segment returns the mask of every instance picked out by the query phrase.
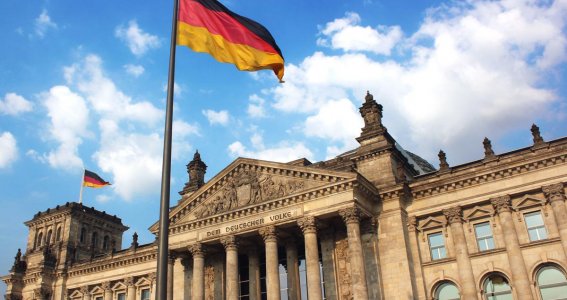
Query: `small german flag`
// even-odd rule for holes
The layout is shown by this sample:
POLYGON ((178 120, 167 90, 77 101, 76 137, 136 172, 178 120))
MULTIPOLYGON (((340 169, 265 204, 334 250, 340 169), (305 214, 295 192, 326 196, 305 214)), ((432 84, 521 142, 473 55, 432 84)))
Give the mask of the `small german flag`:
POLYGON ((108 185, 112 184, 104 180, 98 175, 95 173, 88 170, 84 170, 83 186, 95 188, 100 188, 108 185))
POLYGON ((233 64, 240 70, 253 71, 264 69, 272 69, 280 81, 283 82, 284 70, 284 61, 281 51, 269 31, 262 25, 252 20, 234 13, 228 9, 217 0, 181 0, 178 17, 177 44, 187 46, 195 51, 209 53, 218 61, 233 64))

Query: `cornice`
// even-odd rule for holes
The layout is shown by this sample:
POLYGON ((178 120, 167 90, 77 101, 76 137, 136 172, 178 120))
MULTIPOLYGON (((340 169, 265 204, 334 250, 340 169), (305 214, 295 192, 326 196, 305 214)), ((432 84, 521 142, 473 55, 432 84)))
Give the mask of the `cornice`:
POLYGON ((530 158, 523 161, 512 162, 497 169, 488 165, 482 166, 483 170, 473 170, 471 173, 466 170, 458 171, 453 170, 449 173, 439 174, 437 178, 432 178, 431 176, 419 178, 410 184, 412 195, 415 200, 468 188, 486 183, 513 177, 556 165, 567 163, 567 153, 561 153, 551 156, 546 152, 544 157, 537 159, 530 158))
POLYGON ((115 256, 96 261, 88 262, 70 267, 67 272, 68 277, 73 277, 86 275, 92 273, 96 273, 109 270, 143 263, 157 259, 157 247, 153 247, 152 249, 149 249, 144 252, 134 252, 124 256, 120 257, 115 256))
POLYGON ((319 187, 286 197, 264 202, 254 206, 243 207, 235 210, 205 218, 182 224, 170 226, 169 234, 177 234, 193 230, 200 227, 209 226, 256 214, 264 212, 267 212, 287 206, 308 201, 314 199, 341 192, 352 190, 356 183, 356 179, 350 179, 350 180, 337 183, 337 184, 319 187))

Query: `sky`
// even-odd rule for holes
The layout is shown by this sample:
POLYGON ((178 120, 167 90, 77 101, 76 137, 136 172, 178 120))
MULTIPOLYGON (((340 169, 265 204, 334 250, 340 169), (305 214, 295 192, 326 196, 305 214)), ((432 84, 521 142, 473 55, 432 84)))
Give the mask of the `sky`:
MULTIPOLYGON (((545 141, 567 136, 567 89, 564 84, 567 73, 567 0, 505 0, 501 1, 383 0, 286 0, 226 0, 221 3, 237 13, 258 21, 270 30, 285 57, 285 83, 280 84, 272 71, 240 72, 233 65, 218 63, 208 55, 178 46, 176 60, 171 205, 177 204, 179 192, 188 178, 186 166, 197 149, 208 166, 207 181, 239 156, 284 162, 304 157, 315 163, 359 146, 355 139, 364 123, 358 111, 368 90, 384 108, 384 124, 400 145, 438 166, 437 152, 443 149, 451 166, 483 158, 482 138, 490 138, 496 154, 532 145, 530 126, 536 122, 545 141)), ((0 138, 0 274, 7 274, 18 248, 26 249, 27 227, 22 224, 38 212, 72 201, 78 201, 84 167, 112 183, 111 187, 83 190, 83 204, 120 216, 129 229, 124 236, 124 246, 130 245, 132 233, 137 232, 142 243, 153 242, 154 236, 146 229, 158 220, 165 105, 173 1, 46 1, 2 0, 0 8, 0 138)))

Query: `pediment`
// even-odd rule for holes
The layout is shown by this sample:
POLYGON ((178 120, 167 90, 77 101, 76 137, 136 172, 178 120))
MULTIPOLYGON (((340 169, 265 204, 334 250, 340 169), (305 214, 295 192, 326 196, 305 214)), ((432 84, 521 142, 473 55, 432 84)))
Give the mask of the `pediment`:
POLYGON ((152 282, 148 279, 144 277, 141 277, 134 285, 138 287, 143 286, 151 285, 152 282))
POLYGON ((73 291, 69 296, 71 299, 80 298, 82 299, 83 295, 80 291, 80 290, 76 289, 78 290, 73 291))
MULTIPOLYGON (((231 211, 254 206, 274 200, 291 197, 311 191, 320 189, 357 178, 357 173, 341 172, 301 166, 242 158, 238 158, 231 164, 194 193, 182 199, 177 207, 170 212, 170 226, 187 223, 199 219, 206 218, 227 213, 231 211)), ((149 230, 156 231, 158 224, 154 224, 149 230)))
POLYGON ((475 207, 465 214, 464 219, 467 220, 471 220, 489 216, 491 216, 494 214, 493 210, 486 208, 481 207, 479 206, 475 206, 475 207))
POLYGON ((95 294, 102 294, 104 293, 104 289, 103 289, 99 286, 97 286, 93 288, 90 292, 90 293, 94 295, 95 294))
POLYGON ((526 195, 521 198, 515 201, 515 205, 514 203, 513 208, 515 210, 520 210, 518 209, 536 206, 541 206, 545 204, 546 203, 546 199, 542 197, 539 197, 530 195, 526 195))
POLYGON ((112 288, 113 291, 123 290, 127 289, 127 287, 124 283, 120 282, 117 282, 112 288))
POLYGON ((441 227, 445 226, 445 221, 438 220, 438 219, 433 217, 429 217, 421 221, 420 222, 420 226, 419 224, 418 230, 425 230, 425 229, 441 227))

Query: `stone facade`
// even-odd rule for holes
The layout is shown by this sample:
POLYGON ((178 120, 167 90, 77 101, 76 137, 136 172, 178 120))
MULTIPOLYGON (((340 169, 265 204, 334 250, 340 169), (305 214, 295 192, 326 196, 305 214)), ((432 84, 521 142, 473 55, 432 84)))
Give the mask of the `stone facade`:
MULTIPOLYGON (((399 147, 382 122, 383 107, 368 93, 360 111, 365 124, 357 140, 361 146, 330 160, 314 163, 301 159, 287 164, 238 158, 208 182, 204 182, 205 164, 198 153, 188 165, 189 181, 183 188, 179 202, 170 212, 168 288, 168 300, 235 299, 485 299, 497 295, 503 299, 556 299, 546 293, 567 287, 567 211, 565 192, 567 181, 567 138, 547 142, 542 139, 536 126, 532 125, 533 145, 503 154, 494 153, 489 138, 479 143, 486 156, 482 159, 457 166, 450 166, 443 151, 439 152, 440 166, 437 171, 422 158, 399 147), (539 277, 544 272, 555 272, 556 283, 547 286, 539 277)), ((25 224, 29 227, 28 245, 24 255, 18 250, 12 269, 2 279, 7 285, 6 299, 36 299, 131 300, 155 298, 157 244, 138 245, 136 238, 129 248, 121 249, 122 233, 127 229, 118 218, 76 203, 70 203, 37 214, 25 224)), ((159 230, 157 222, 149 230, 155 234, 159 230)))

